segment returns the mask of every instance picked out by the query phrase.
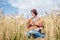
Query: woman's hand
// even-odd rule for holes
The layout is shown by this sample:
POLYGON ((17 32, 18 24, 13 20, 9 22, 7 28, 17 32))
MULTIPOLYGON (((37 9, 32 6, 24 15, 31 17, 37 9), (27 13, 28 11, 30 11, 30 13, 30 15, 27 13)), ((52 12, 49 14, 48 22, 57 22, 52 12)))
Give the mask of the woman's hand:
POLYGON ((44 27, 41 27, 37 29, 41 30, 44 29, 42 28, 44 27))

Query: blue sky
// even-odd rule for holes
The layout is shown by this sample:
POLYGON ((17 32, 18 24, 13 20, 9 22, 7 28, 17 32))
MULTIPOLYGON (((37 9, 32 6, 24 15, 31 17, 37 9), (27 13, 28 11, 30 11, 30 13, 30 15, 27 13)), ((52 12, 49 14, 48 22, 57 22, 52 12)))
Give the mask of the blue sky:
POLYGON ((24 16, 28 17, 27 16, 31 16, 30 11, 31 9, 35 8, 38 11, 38 13, 41 16, 41 15, 44 15, 44 14, 46 11, 50 11, 55 9, 55 10, 59 10, 60 9, 60 0, 0 0, 0 8, 2 8, 5 14, 13 14, 13 13, 19 13, 20 14, 22 13, 24 14, 24 16), (27 16, 26 16, 27 15, 27 16))

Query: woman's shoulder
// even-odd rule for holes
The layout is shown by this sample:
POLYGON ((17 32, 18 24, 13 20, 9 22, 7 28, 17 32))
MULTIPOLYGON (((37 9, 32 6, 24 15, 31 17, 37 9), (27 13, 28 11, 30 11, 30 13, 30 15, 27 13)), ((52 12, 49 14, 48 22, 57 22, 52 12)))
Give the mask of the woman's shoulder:
POLYGON ((38 17, 38 20, 43 21, 43 18, 42 17, 38 17))
POLYGON ((32 19, 33 18, 29 18, 28 21, 31 21, 32 19))

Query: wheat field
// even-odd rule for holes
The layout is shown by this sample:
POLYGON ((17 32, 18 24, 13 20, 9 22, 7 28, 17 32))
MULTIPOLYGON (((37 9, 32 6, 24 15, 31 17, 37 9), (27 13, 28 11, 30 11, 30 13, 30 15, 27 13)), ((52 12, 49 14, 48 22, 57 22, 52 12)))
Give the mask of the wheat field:
POLYGON ((60 40, 60 11, 55 12, 54 11, 50 12, 50 14, 47 14, 46 12, 46 16, 41 17, 44 19, 44 26, 45 26, 43 30, 41 31, 43 32, 47 35, 43 38, 41 38, 33 39, 32 37, 29 39, 26 35, 26 33, 28 30, 26 26, 27 24, 27 19, 23 17, 16 18, 10 17, 11 18, 4 17, 0 18, 0 40, 56 40, 60 40), (55 14, 56 13, 58 14, 55 14))

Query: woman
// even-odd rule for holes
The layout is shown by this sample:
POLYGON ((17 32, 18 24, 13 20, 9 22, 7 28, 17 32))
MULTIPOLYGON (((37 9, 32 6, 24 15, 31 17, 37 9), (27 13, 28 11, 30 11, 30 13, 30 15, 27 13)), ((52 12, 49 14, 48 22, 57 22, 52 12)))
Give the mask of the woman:
POLYGON ((27 33, 27 35, 30 39, 31 35, 33 38, 44 37, 46 35, 42 33, 41 34, 41 30, 44 28, 43 24, 43 20, 37 17, 37 13, 36 9, 32 9, 31 12, 31 13, 33 17, 28 20, 28 24, 27 27, 29 30, 27 33))

